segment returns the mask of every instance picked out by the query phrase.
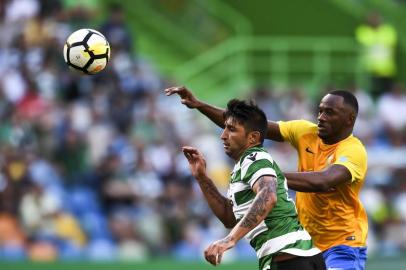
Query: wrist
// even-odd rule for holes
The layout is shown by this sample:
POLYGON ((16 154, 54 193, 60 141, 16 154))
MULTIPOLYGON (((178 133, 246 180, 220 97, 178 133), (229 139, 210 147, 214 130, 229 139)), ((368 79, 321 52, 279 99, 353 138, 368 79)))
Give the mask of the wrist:
POLYGON ((208 178, 206 174, 204 172, 203 174, 199 174, 195 176, 196 180, 199 182, 206 181, 208 178))
POLYGON ((235 245, 238 241, 240 239, 238 239, 231 233, 225 237, 224 240, 233 245, 235 245))
POLYGON ((199 110, 204 109, 204 107, 208 106, 208 104, 198 99, 195 99, 195 108, 199 110))

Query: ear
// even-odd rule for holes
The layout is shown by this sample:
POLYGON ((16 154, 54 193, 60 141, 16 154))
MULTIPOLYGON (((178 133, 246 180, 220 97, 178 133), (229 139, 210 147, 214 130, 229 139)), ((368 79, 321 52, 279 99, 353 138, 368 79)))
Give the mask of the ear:
POLYGON ((251 133, 250 131, 249 137, 248 139, 250 144, 256 144, 260 142, 260 132, 258 131, 252 131, 251 133))
POLYGON ((350 122, 349 124, 353 126, 355 123, 356 118, 356 114, 354 112, 350 112, 349 115, 349 122, 350 122))

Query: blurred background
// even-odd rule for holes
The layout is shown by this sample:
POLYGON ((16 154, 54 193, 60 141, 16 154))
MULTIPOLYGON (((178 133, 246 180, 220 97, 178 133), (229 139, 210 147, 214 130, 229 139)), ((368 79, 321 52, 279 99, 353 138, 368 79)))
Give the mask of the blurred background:
MULTIPOLYGON (((133 1, 61 0, 0 0, 0 269, 7 269, 142 269, 206 269, 210 267, 203 259, 203 251, 211 242, 224 236, 227 232, 210 212, 180 150, 181 145, 196 145, 206 155, 209 172, 220 189, 225 193, 232 163, 223 153, 219 137, 221 130, 197 112, 184 108, 177 97, 164 97, 163 88, 176 85, 186 85, 200 98, 220 106, 232 97, 253 98, 266 112, 269 119, 277 120, 304 119, 315 121, 319 98, 332 88, 354 91, 361 106, 354 133, 364 142, 369 155, 369 170, 361 196, 369 216, 368 269, 401 269, 406 263, 406 102, 405 82, 406 50, 405 28, 406 0, 372 1, 363 0, 257 1, 229 0, 137 0, 133 1), (68 34, 80 28, 92 28, 104 33, 112 48, 112 58, 106 70, 95 76, 82 76, 69 69, 63 60, 62 49, 68 34)), ((257 269, 256 257, 246 241, 241 241, 236 248, 227 252, 221 269, 257 269)), ((296 156, 288 144, 266 142, 267 148, 283 170, 296 170, 296 156)))

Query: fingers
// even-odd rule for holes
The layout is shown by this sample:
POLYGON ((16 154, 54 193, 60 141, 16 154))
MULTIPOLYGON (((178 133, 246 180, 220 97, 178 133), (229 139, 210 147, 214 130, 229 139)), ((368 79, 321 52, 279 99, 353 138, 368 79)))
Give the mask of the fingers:
POLYGON ((218 258, 217 254, 210 252, 205 251, 205 257, 206 261, 207 261, 211 264, 215 266, 216 264, 217 266, 217 256, 218 258))
POLYGON ((188 146, 184 146, 183 148, 182 146, 182 150, 185 155, 187 155, 191 156, 191 157, 200 155, 200 153, 196 148, 188 146))
POLYGON ((183 146, 182 149, 183 152, 198 153, 198 150, 196 148, 189 146, 183 146))
POLYGON ((181 87, 176 86, 178 87, 170 87, 165 89, 164 92, 166 96, 169 96, 176 93, 177 94, 181 94, 181 92, 185 90, 185 87, 181 86, 181 87))
POLYGON ((223 252, 215 245, 211 245, 205 250, 204 254, 206 261, 215 266, 221 263, 223 252))
POLYGON ((184 146, 183 148, 182 146, 182 150, 185 156, 188 160, 188 161, 192 161, 194 157, 195 157, 200 154, 199 153, 197 149, 193 147, 188 146, 184 146))
POLYGON ((220 264, 222 259, 223 254, 224 253, 220 252, 218 254, 217 252, 216 264, 220 264))
POLYGON ((186 157, 189 162, 192 162, 193 156, 190 152, 184 152, 186 151, 183 152, 185 157, 186 157))
POLYGON ((184 152, 186 151, 183 152, 185 157, 186 157, 189 162, 191 161, 192 157, 190 153, 188 152, 184 152))

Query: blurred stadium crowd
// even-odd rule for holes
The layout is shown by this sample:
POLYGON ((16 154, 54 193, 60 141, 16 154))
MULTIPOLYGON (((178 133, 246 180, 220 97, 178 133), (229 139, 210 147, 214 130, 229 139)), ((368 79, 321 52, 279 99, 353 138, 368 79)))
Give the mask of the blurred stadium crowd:
MULTIPOLYGON (((143 260, 159 256, 167 256, 187 260, 202 259, 202 251, 211 241, 224 235, 224 230, 209 210, 189 172, 189 168, 180 150, 181 145, 193 145, 202 149, 208 160, 208 169, 222 191, 226 190, 231 163, 223 153, 219 137, 220 131, 200 115, 181 106, 176 97, 164 97, 161 90, 176 83, 155 73, 152 65, 134 53, 133 37, 124 22, 122 10, 117 6, 107 18, 94 27, 106 35, 113 49, 111 62, 107 70, 96 76, 81 76, 68 69, 62 58, 62 48, 67 36, 79 27, 92 25, 97 7, 92 0, 78 6, 79 1, 12 0, 0 2, 0 216, 0 260, 143 260)), ((370 221, 369 246, 371 253, 395 255, 406 251, 406 126, 406 95, 402 85, 398 84, 375 99, 354 85, 349 87, 358 96, 360 111, 355 132, 366 145, 369 156, 369 170, 362 196, 370 221)), ((251 93, 271 119, 315 119, 318 100, 308 100, 303 89, 280 91, 276 89, 259 88, 251 93)), ((296 170, 296 161, 290 145, 266 142, 270 152, 284 170, 296 170)), ((240 243, 237 249, 230 251, 229 258, 247 259, 255 257, 247 243, 240 243)), ((320 96, 326 91, 320 89, 320 96)))

